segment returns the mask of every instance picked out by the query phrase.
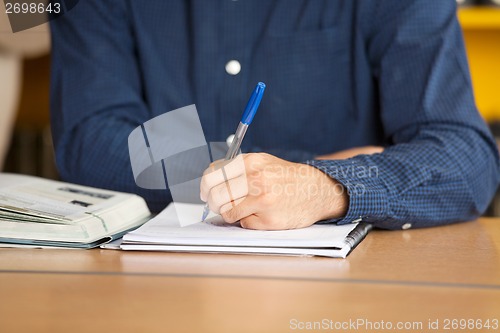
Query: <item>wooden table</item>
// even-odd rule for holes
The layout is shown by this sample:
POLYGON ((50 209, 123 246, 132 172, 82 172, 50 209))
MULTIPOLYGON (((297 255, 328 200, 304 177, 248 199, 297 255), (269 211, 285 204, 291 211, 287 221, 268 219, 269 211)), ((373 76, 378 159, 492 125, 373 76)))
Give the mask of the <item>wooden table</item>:
POLYGON ((297 332, 312 332, 308 325, 323 325, 320 332, 387 332, 392 324, 392 331, 413 332, 500 332, 500 327, 495 330, 493 318, 500 321, 500 219, 482 219, 477 221, 436 228, 404 231, 372 231, 347 259, 236 255, 147 253, 106 250, 46 250, 0 249, 0 332, 297 332), (452 329, 453 324, 461 325, 459 319, 490 320, 490 329, 478 328, 452 329))

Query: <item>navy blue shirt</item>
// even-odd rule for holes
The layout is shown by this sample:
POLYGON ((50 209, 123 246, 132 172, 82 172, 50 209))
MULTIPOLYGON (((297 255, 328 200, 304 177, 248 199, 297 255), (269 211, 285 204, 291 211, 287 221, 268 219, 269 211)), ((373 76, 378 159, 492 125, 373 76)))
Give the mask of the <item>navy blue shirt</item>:
POLYGON ((84 0, 68 13, 52 22, 53 52, 51 101, 53 132, 59 170, 64 180, 136 193, 145 197, 153 210, 159 210, 171 200, 168 191, 142 190, 135 185, 128 154, 127 137, 134 128, 162 113, 196 103, 207 141, 224 141, 234 130, 250 93, 258 81, 265 81, 268 87, 259 112, 244 141, 243 151, 267 152, 292 161, 302 161, 319 168, 345 185, 350 194, 349 211, 340 224, 362 219, 382 228, 423 227, 473 219, 485 210, 499 182, 499 161, 495 143, 475 105, 461 29, 457 20, 455 0, 315 0, 250 1, 162 0, 84 0), (365 145, 382 145, 387 147, 382 154, 358 156, 347 160, 315 161, 314 156, 365 145), (227 73, 225 67, 230 60, 238 61, 242 68, 235 76, 227 73))

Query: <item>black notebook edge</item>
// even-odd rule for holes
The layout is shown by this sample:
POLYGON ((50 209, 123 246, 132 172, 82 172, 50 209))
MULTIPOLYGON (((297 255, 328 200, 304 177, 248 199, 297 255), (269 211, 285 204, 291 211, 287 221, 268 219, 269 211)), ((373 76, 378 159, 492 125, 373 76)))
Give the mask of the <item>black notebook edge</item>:
POLYGON ((357 225, 346 237, 345 241, 349 244, 351 248, 347 254, 348 255, 351 253, 366 236, 369 232, 369 231, 373 229, 373 225, 369 223, 363 222, 361 222, 357 224, 357 225))

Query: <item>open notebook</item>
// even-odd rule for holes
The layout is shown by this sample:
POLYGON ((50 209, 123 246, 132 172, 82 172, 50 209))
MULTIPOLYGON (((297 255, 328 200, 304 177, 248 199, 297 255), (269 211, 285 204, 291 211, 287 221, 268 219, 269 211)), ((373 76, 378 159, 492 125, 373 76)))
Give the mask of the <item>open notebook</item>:
POLYGON ((324 256, 345 258, 350 252, 365 236, 372 226, 365 223, 357 223, 339 226, 331 224, 317 224, 304 229, 277 231, 260 231, 243 229, 237 224, 230 224, 224 223, 220 216, 211 215, 205 223, 195 223, 200 221, 203 209, 203 205, 174 203, 169 205, 163 212, 139 228, 125 235, 120 247, 125 250, 140 250, 186 252, 239 253, 324 256))

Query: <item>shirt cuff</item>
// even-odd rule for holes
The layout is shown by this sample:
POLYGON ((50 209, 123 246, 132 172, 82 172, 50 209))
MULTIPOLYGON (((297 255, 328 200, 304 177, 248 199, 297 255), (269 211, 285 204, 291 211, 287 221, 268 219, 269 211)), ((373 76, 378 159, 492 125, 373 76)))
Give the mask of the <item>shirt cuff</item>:
POLYGON ((323 222, 335 222, 338 224, 345 224, 359 222, 380 222, 388 217, 388 195, 386 186, 379 177, 379 171, 377 166, 371 165, 362 157, 344 160, 309 160, 306 163, 320 170, 339 182, 344 186, 344 190, 347 190, 349 198, 349 207, 346 216, 340 219, 330 220, 323 222))

